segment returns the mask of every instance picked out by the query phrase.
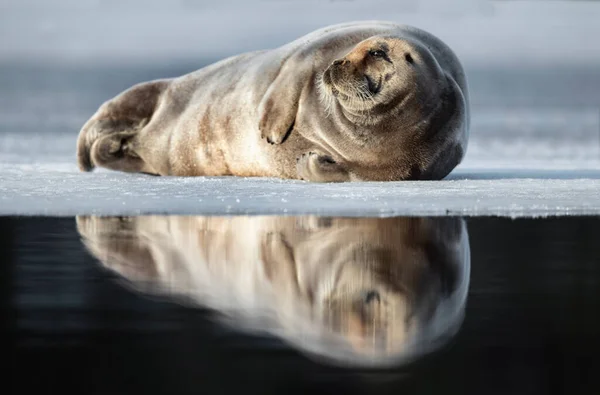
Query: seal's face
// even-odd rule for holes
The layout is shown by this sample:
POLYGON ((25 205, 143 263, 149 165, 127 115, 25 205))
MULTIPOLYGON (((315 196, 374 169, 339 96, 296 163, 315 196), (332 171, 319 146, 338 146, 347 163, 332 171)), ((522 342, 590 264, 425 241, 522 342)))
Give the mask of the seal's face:
MULTIPOLYGON (((329 271, 320 273, 320 282, 312 287, 315 296, 313 302, 324 327, 331 332, 342 336, 355 352, 367 356, 385 356, 403 351, 413 340, 421 325, 427 323, 419 321, 423 314, 421 310, 433 308, 442 298, 441 290, 435 285, 429 287, 427 279, 443 275, 437 272, 429 260, 430 246, 420 237, 429 237, 422 221, 408 221, 391 229, 393 234, 382 234, 381 228, 375 229, 368 227, 362 228, 358 234, 336 233, 337 237, 344 237, 343 248, 336 244, 337 248, 324 248, 313 257, 329 271)), ((323 243, 324 237, 319 237, 319 242, 323 243)), ((318 247, 311 251, 319 251, 318 247)))
POLYGON ((423 87, 432 84, 424 84, 423 81, 439 78, 440 71, 439 66, 431 54, 425 47, 402 38, 394 37, 374 36, 358 44, 344 57, 334 60, 322 75, 322 84, 326 95, 334 98, 346 109, 353 112, 366 112, 374 110, 377 106, 400 102, 406 97, 418 95, 424 91, 423 87))
POLYGON ((402 350, 414 331, 416 322, 411 319, 411 284, 397 283, 389 279, 391 266, 388 257, 381 251, 364 254, 365 251, 358 251, 356 259, 345 263, 338 274, 334 288, 320 306, 324 324, 330 330, 343 336, 357 353, 368 355, 385 355, 402 350))

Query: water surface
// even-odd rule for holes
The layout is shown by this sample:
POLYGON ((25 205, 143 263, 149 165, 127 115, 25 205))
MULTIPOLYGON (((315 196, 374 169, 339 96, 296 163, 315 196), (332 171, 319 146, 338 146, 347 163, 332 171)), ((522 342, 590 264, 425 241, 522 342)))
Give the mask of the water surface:
MULTIPOLYGON (((531 219, 469 218, 362 218, 272 217, 266 226, 262 217, 109 217, 76 219, 1 217, 1 295, 6 344, 12 356, 12 371, 26 372, 36 379, 19 382, 19 392, 28 389, 75 390, 86 393, 279 393, 283 392, 414 393, 562 394, 595 393, 599 388, 594 374, 600 366, 596 338, 600 328, 600 249, 597 217, 531 219), (240 289, 227 288, 227 278, 246 271, 256 260, 241 260, 263 236, 272 241, 278 230, 298 265, 309 263, 321 268, 321 276, 346 252, 345 281, 354 287, 348 300, 361 302, 338 307, 338 326, 324 320, 307 329, 309 337, 298 337, 298 328, 318 316, 291 314, 300 305, 294 299, 276 314, 267 314, 280 300, 256 298, 248 303, 248 296, 265 294, 269 281, 246 289, 245 299, 232 298, 240 289), (404 322, 418 322, 405 338, 392 331, 391 342, 381 342, 386 327, 375 328, 378 321, 368 318, 349 326, 349 316, 378 300, 368 293, 378 286, 372 275, 383 261, 390 267, 405 268, 410 262, 421 270, 406 271, 387 284, 397 284, 396 295, 412 295, 402 306, 418 320, 387 320, 398 326, 404 322), (188 276, 176 277, 183 267, 198 262, 218 269, 220 261, 239 266, 234 271, 204 272, 212 278, 188 276), (431 314, 434 310, 455 312, 438 337, 423 334, 432 326, 431 314), (450 270, 465 264, 450 246, 464 245, 465 236, 469 247, 469 272, 450 270), (317 335, 331 330, 345 339, 368 339, 372 342, 332 344, 317 335), (445 304, 462 280, 469 280, 465 303, 445 304), (410 336, 420 338, 410 360, 402 357, 410 336), (383 358, 375 365, 364 362, 380 353, 400 358, 383 358), (219 285, 198 291, 197 284, 219 285), (165 268, 163 263, 178 263, 178 267, 165 268)), ((280 267, 291 259, 275 247, 271 261, 275 282, 290 285, 280 267)), ((380 302, 390 296, 378 288, 380 302)), ((278 291, 284 300, 288 287, 278 291)))

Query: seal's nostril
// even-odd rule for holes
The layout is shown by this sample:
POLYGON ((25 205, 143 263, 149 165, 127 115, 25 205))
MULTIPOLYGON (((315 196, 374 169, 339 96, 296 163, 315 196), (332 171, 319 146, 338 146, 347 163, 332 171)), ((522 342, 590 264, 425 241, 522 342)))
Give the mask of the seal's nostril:
POLYGON ((380 302, 380 296, 378 292, 376 291, 370 291, 365 294, 364 299, 365 303, 369 304, 370 303, 374 301, 380 302))
POLYGON ((335 66, 336 66, 340 65, 344 63, 344 60, 340 59, 335 60, 332 64, 335 66))

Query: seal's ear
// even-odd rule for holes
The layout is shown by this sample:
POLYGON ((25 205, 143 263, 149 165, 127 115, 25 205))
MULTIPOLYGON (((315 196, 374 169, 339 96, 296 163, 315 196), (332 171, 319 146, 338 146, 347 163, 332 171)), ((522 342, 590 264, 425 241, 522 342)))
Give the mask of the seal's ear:
POLYGON ((307 84, 309 78, 303 78, 299 73, 298 66, 294 67, 295 59, 291 58, 286 60, 277 76, 267 90, 258 107, 259 121, 259 129, 261 133, 261 138, 265 138, 270 144, 280 144, 284 142, 292 131, 294 127, 296 115, 298 110, 298 105, 302 91, 307 84))
POLYGON ((156 80, 135 85, 100 106, 96 113, 85 123, 80 132, 77 143, 77 156, 79 168, 83 171, 90 171, 96 166, 101 166, 120 171, 147 172, 152 172, 138 155, 134 152, 129 143, 134 136, 149 122, 159 103, 163 93, 169 85, 169 80, 156 80))

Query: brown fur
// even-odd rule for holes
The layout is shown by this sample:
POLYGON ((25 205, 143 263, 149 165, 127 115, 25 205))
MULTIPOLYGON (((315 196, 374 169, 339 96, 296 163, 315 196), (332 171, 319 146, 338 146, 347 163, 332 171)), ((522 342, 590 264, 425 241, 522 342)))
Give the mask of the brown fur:
POLYGON ((181 77, 138 84, 105 103, 82 128, 78 142, 78 159, 81 170, 90 171, 95 165, 121 171, 181 176, 226 175, 279 177, 324 182, 371 180, 438 179, 445 177, 462 159, 467 147, 469 120, 467 83, 461 64, 451 50, 436 37, 415 28, 384 22, 355 22, 321 29, 277 49, 249 53, 230 58, 181 77), (375 55, 379 49, 385 56, 375 55))
MULTIPOLYGON (((312 217, 157 217, 118 218, 77 217, 77 226, 86 246, 104 265, 137 285, 146 284, 146 290, 185 297, 193 303, 236 314, 246 314, 248 320, 261 316, 258 329, 277 331, 292 342, 300 336, 319 338, 318 352, 330 357, 341 357, 340 350, 344 350, 360 360, 379 360, 423 352, 440 337, 452 335, 461 321, 464 300, 459 298, 444 307, 443 303, 454 294, 465 292, 468 274, 468 253, 463 220, 452 218, 327 219, 312 217), (446 321, 437 318, 446 315, 446 321)), ((304 348, 311 349, 311 344, 299 344, 304 348)), ((237 318, 236 325, 242 325, 244 320, 237 318)))

